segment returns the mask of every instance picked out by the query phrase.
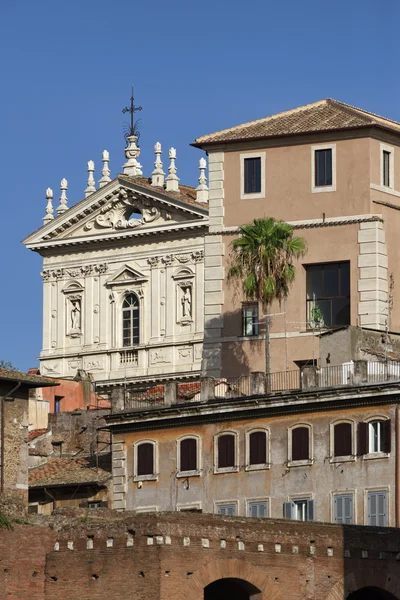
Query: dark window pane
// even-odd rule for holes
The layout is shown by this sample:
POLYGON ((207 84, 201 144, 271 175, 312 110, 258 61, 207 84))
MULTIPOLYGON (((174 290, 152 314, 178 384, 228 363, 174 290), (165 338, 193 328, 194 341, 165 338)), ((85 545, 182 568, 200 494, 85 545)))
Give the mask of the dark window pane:
POLYGON ((306 427, 298 427, 292 430, 292 460, 309 460, 309 429, 306 427))
POLYGON ((350 299, 332 299, 332 321, 331 325, 335 326, 346 325, 350 323, 350 299))
POLYGON ((340 263, 340 295, 343 296, 350 297, 350 263, 340 263))
POLYGON ((390 185, 390 152, 386 151, 383 151, 383 185, 389 187, 390 185))
POLYGON ((257 193, 261 192, 261 158, 249 158, 244 160, 244 193, 257 193))
POLYGON ((352 449, 352 427, 350 423, 341 423, 334 426, 334 456, 349 456, 353 454, 352 449))
POLYGON ((317 265, 307 267, 307 272, 306 276, 307 282, 307 298, 312 300, 315 294, 316 299, 317 298, 322 296, 322 273, 321 266, 317 265))
POLYGON ((137 448, 137 476, 150 475, 154 474, 154 448, 153 444, 149 443, 142 443, 137 448))
POLYGON ((324 265, 323 270, 323 295, 325 298, 330 297, 337 297, 339 294, 339 267, 338 263, 333 263, 324 265))
POLYGON ((181 471, 195 471, 197 468, 197 443, 196 439, 186 439, 181 441, 180 446, 180 467, 181 471))
POLYGON ((315 151, 315 186, 327 186, 332 185, 332 149, 327 149, 325 150, 319 150, 315 151))
POLYGON ((267 462, 266 451, 266 432, 253 432, 250 436, 250 465, 264 464, 267 462))
POLYGON ((235 442, 234 435, 230 434, 223 434, 218 439, 218 468, 235 467, 235 442))

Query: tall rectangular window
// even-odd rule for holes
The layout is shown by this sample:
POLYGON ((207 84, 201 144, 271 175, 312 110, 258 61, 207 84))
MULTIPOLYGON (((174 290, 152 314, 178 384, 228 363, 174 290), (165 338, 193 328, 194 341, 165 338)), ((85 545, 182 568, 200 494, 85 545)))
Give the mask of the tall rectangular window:
POLYGON ((61 412, 61 401, 63 397, 59 396, 55 396, 55 411, 56 413, 61 412))
POLYGON ((217 465, 219 469, 235 467, 235 436, 232 434, 224 434, 219 436, 217 442, 218 454, 218 458, 217 465))
POLYGON ((375 526, 387 526, 387 495, 385 491, 379 491, 375 492, 368 492, 368 525, 375 526))
POLYGON ((259 331, 258 320, 258 304, 244 304, 242 308, 243 332, 243 336, 254 336, 258 335, 259 331))
POLYGON ((334 437, 334 457, 339 457, 350 456, 353 454, 352 445, 352 427, 351 423, 340 423, 334 425, 333 431, 334 437))
POLYGON ((154 443, 141 443, 137 448, 137 476, 154 475, 154 443))
POLYGON ((333 263, 319 264, 306 266, 306 287, 307 319, 308 327, 332 327, 350 324, 350 262, 342 262, 338 263, 333 263))
POLYGON ((300 427, 293 428, 291 432, 292 436, 292 452, 291 461, 310 460, 309 437, 310 431, 308 427, 300 427))
POLYGON ((310 521, 314 520, 314 500, 310 499, 297 499, 288 502, 284 502, 283 507, 283 516, 284 518, 302 521, 310 521))
POLYGON ((324 186, 332 186, 332 149, 322 149, 320 150, 315 150, 315 187, 324 186))
POLYGON ((350 494, 344 494, 342 495, 334 495, 334 523, 341 524, 353 524, 353 496, 350 494))
POLYGON ((390 177, 390 166, 391 154, 389 151, 383 150, 382 165, 383 172, 382 173, 382 181, 384 186, 389 187, 391 186, 390 177))
POLYGON ((244 158, 244 194, 255 193, 261 193, 261 157, 257 157, 255 158, 244 158))

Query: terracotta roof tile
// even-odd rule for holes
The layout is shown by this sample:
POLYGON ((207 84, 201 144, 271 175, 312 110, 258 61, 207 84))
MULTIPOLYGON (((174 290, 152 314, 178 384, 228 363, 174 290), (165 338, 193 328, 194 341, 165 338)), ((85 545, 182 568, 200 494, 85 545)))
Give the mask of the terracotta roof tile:
POLYGON ((36 429, 38 430, 33 430, 29 431, 29 435, 28 436, 29 442, 33 441, 35 439, 40 436, 45 434, 49 430, 45 429, 36 429))
POLYGON ((179 184, 179 192, 167 192, 165 188, 160 188, 156 187, 151 184, 151 179, 144 177, 131 177, 122 173, 119 177, 127 180, 138 185, 146 187, 150 189, 154 192, 158 192, 177 200, 196 206, 205 210, 208 210, 208 204, 204 203, 200 203, 196 201, 196 189, 190 186, 179 184))
POLYGON ((46 463, 37 467, 29 469, 29 487, 36 487, 62 485, 70 485, 89 482, 94 483, 102 483, 111 477, 111 466, 110 455, 102 455, 98 457, 99 459, 99 468, 96 468, 95 457, 67 458, 55 458, 51 459, 46 463))
POLYGON ((301 134, 334 130, 349 129, 373 126, 379 126, 400 133, 400 123, 374 114, 332 99, 325 99, 312 104, 303 106, 254 121, 246 123, 197 138, 192 145, 201 147, 213 143, 257 139, 278 136, 301 134))
POLYGON ((48 378, 38 375, 20 372, 7 369, 0 369, 0 380, 12 381, 19 382, 29 385, 30 387, 34 387, 55 386, 60 384, 53 379, 48 378))

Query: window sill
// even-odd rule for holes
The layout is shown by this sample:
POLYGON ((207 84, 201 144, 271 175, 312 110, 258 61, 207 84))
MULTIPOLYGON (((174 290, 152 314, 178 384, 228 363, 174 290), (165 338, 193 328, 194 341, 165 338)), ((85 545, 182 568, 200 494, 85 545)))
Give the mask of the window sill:
POLYGON ((383 459, 391 457, 389 453, 379 452, 375 452, 377 453, 368 453, 364 455, 363 454, 363 459, 366 460, 383 459))
POLYGON ((201 476, 201 471, 199 470, 194 470, 190 471, 179 471, 176 475, 177 478, 199 477, 201 476))
POLYGON ((331 457, 330 459, 330 463, 334 463, 351 462, 355 462, 356 458, 356 456, 354 455, 348 455, 346 456, 339 456, 331 457))
POLYGON ((134 476, 133 480, 134 482, 147 481, 157 481, 158 479, 157 475, 155 474, 151 474, 153 475, 146 475, 134 476))
POLYGON ((370 188, 374 190, 382 192, 392 196, 399 197, 400 197, 400 192, 396 190, 392 187, 384 186, 382 185, 370 184, 370 188))
POLYGON ((245 471, 254 471, 265 470, 270 469, 271 463, 266 463, 264 464, 250 465, 246 465, 245 467, 245 471))
POLYGON ((218 474, 235 473, 239 471, 239 467, 233 467, 219 468, 215 467, 214 470, 214 474, 218 474))
POLYGON ((304 460, 288 461, 288 467, 295 467, 308 466, 312 466, 313 464, 313 459, 306 459, 308 460, 304 460))
POLYGON ((336 186, 332 185, 328 185, 330 186, 313 186, 312 189, 312 193, 334 192, 336 191, 336 186))
POLYGON ((242 192, 241 195, 241 200, 254 199, 265 199, 265 193, 261 192, 254 192, 248 193, 242 192))

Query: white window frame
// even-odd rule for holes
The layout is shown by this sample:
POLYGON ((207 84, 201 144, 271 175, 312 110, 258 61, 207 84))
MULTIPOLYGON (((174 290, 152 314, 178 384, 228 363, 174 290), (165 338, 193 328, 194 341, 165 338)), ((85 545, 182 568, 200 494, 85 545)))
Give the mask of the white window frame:
POLYGON ((363 421, 368 424, 368 436, 367 441, 368 449, 368 453, 361 456, 365 460, 369 460, 387 458, 389 457, 389 453, 383 452, 382 451, 372 452, 370 450, 370 425, 372 422, 379 421, 383 422, 391 418, 386 415, 375 415, 363 421))
POLYGON ((137 441, 133 444, 134 456, 134 475, 133 480, 134 482, 145 481, 157 481, 159 469, 158 468, 158 445, 156 441, 151 439, 142 439, 137 441), (153 474, 145 475, 138 475, 138 465, 137 450, 139 446, 144 443, 151 443, 153 446, 153 474))
POLYGON ((371 491, 372 493, 377 492, 386 492, 386 518, 387 522, 385 527, 391 527, 390 500, 391 500, 390 495, 390 486, 376 486, 374 487, 369 487, 364 490, 364 525, 368 525, 368 495, 371 491))
POLYGON ((352 496, 352 513, 353 525, 357 524, 357 510, 356 493, 356 489, 339 489, 331 492, 331 522, 334 523, 335 514, 334 511, 334 502, 335 496, 352 496))
POLYGON ((240 154, 240 199, 244 200, 251 199, 261 199, 266 197, 265 187, 266 185, 266 173, 265 169, 266 159, 266 152, 258 152, 254 153, 244 153, 240 154), (261 191, 258 193, 244 193, 244 163, 245 159, 250 159, 253 158, 261 158, 261 191))
POLYGON ((353 420, 349 419, 339 419, 330 423, 330 462, 333 463, 349 462, 353 461, 353 463, 356 459, 357 452, 356 445, 355 424, 353 420), (352 431, 352 454, 347 456, 342 456, 338 457, 334 456, 334 426, 343 423, 347 423, 351 425, 352 431))
POLYGON ((238 441, 239 439, 238 432, 233 430, 227 430, 219 433, 214 436, 214 474, 234 473, 239 471, 239 445, 238 441), (235 436, 235 449, 234 453, 235 461, 235 467, 226 467, 218 468, 218 438, 227 434, 231 434, 235 436))
MULTIPOLYGON (((313 500, 314 502, 314 517, 313 521, 316 521, 315 514, 316 502, 314 496, 314 494, 310 493, 300 493, 298 494, 293 494, 288 496, 287 499, 288 502, 295 503, 309 500, 313 500)), ((301 521, 297 519, 293 520, 299 521, 301 521)), ((306 522, 308 521, 304 521, 302 522, 306 522)))
POLYGON ((192 434, 188 434, 179 437, 176 441, 176 456, 177 472, 176 476, 179 478, 183 478, 196 476, 200 476, 202 468, 201 462, 202 450, 201 439, 199 436, 192 434), (192 439, 196 440, 196 460, 197 464, 195 470, 185 471, 181 471, 181 460, 180 443, 186 439, 192 439))
POLYGON ((315 145, 311 146, 311 189, 312 193, 336 192, 336 144, 332 144, 325 144, 315 145), (319 150, 332 150, 332 185, 328 186, 315 186, 315 153, 319 150))
POLYGON ((380 186, 385 190, 394 190, 394 156, 395 148, 384 143, 380 143, 380 186), (384 186, 383 167, 383 161, 384 151, 390 153, 389 160, 389 186, 385 185, 384 186))
POLYGON ((259 503, 263 502, 267 503, 267 515, 261 518, 270 518, 271 514, 271 501, 270 497, 262 496, 264 497, 249 498, 245 500, 245 513, 248 517, 250 504, 255 503, 259 503))
POLYGON ((270 460, 270 430, 266 427, 258 427, 246 431, 245 438, 245 471, 255 471, 269 469, 271 465, 270 460), (266 441, 266 455, 267 462, 262 464, 252 465, 250 463, 250 435, 257 432, 264 432, 267 438, 266 441))
POLYGON ((182 511, 194 509, 195 510, 202 510, 202 503, 203 502, 199 501, 198 502, 182 503, 177 503, 176 506, 176 510, 178 511, 182 511))
POLYGON ((135 513, 143 513, 158 512, 158 506, 154 505, 150 506, 139 506, 134 508, 135 513))
POLYGON ((236 507, 236 514, 233 516, 240 516, 239 513, 239 501, 236 499, 226 499, 218 501, 214 501, 214 514, 218 514, 218 508, 219 506, 230 505, 235 505, 236 507))
POLYGON ((288 428, 288 467, 307 466, 312 465, 314 461, 313 454, 313 429, 311 424, 307 423, 297 423, 292 426, 288 428), (309 430, 309 459, 305 460, 292 460, 292 431, 300 427, 307 427, 309 430))

